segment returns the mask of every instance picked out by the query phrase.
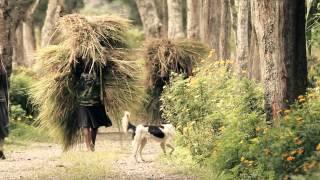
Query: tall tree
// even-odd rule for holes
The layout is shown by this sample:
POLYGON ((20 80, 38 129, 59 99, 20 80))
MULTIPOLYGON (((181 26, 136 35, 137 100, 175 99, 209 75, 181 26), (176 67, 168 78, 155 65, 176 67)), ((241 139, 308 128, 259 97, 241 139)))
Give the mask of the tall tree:
POLYGON ((219 41, 220 39, 219 48, 219 59, 226 60, 226 59, 230 59, 231 52, 231 48, 230 44, 231 40, 231 14, 230 1, 228 0, 221 0, 221 11, 220 24, 221 22, 220 29, 220 34, 219 41))
POLYGON ((136 0, 136 3, 139 10, 140 17, 142 21, 143 26, 146 37, 161 37, 162 25, 159 17, 157 11, 156 5, 154 0, 147 0, 149 1, 141 0, 136 0))
POLYGON ((267 115, 267 121, 276 125, 279 123, 276 121, 280 111, 288 107, 288 104, 292 103, 297 96, 305 93, 307 81, 307 66, 306 55, 305 32, 305 2, 300 0, 284 0, 280 1, 274 0, 261 0, 257 1, 253 1, 252 8, 253 25, 256 31, 259 48, 259 55, 260 59, 264 64, 264 78, 265 100, 265 107, 267 115))
POLYGON ((58 18, 64 14, 72 13, 82 7, 83 7, 83 0, 49 0, 48 2, 48 6, 45 20, 44 24, 42 28, 42 33, 41 46, 43 47, 49 44, 53 34, 54 34, 55 29, 58 18))
POLYGON ((41 47, 44 47, 48 45, 49 44, 53 34, 55 30, 55 27, 56 23, 62 12, 63 0, 49 0, 48 3, 47 11, 46 16, 43 27, 42 26, 41 39, 41 47))
POLYGON ((14 42, 13 47, 14 45, 13 52, 13 63, 15 63, 20 66, 22 66, 26 65, 25 62, 23 42, 24 42, 23 35, 23 23, 21 22, 18 26, 15 33, 14 42))
POLYGON ((220 57, 219 53, 220 43, 220 38, 221 22, 221 1, 219 0, 201 0, 200 19, 200 37, 201 41, 207 44, 213 49, 215 50, 218 56, 219 57, 220 57))
POLYGON ((3 61, 6 67, 9 76, 11 75, 12 69, 12 62, 13 48, 15 35, 14 35, 16 30, 18 26, 21 22, 25 14, 29 7, 33 4, 34 0, 0 0, 0 53, 0 57, 3 61))
POLYGON ((200 39, 200 1, 196 0, 187 0, 187 38, 194 39, 200 39))
POLYGON ((165 0, 155 0, 158 15, 161 22, 161 33, 162 35, 160 36, 166 38, 168 35, 168 10, 167 1, 165 0))
POLYGON ((182 0, 167 0, 168 10, 168 38, 174 39, 177 38, 184 38, 185 36, 183 25, 183 19, 182 4, 182 0))
POLYGON ((41 0, 35 0, 34 4, 31 6, 30 7, 27 12, 23 23, 23 38, 24 56, 25 60, 24 60, 26 65, 31 66, 33 62, 33 55, 35 51, 36 47, 36 43, 34 27, 34 14, 37 7, 40 1, 41 0))
POLYGON ((238 6, 238 20, 237 25, 236 46, 236 50, 237 72, 240 77, 245 76, 247 75, 248 65, 249 51, 250 35, 251 31, 250 24, 250 4, 249 0, 240 0, 238 6))

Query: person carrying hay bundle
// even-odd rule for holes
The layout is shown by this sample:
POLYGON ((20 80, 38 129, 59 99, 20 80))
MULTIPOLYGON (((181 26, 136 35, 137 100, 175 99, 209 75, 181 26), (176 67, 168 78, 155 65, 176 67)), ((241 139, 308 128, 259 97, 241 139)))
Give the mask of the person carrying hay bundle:
POLYGON ((55 37, 54 44, 39 50, 36 56, 41 77, 32 89, 32 97, 34 104, 38 106, 39 110, 38 119, 40 126, 50 131, 52 136, 59 138, 65 150, 67 150, 80 141, 83 134, 88 150, 93 151, 98 127, 103 126, 108 127, 112 125, 111 119, 120 119, 123 109, 130 109, 131 106, 139 102, 142 90, 142 85, 140 85, 140 67, 137 62, 130 60, 128 54, 130 51, 126 43, 127 42, 125 33, 128 28, 128 21, 122 18, 107 16, 99 16, 89 17, 75 14, 71 14, 60 18, 55 37))
POLYGON ((146 106, 146 110, 149 116, 149 119, 154 123, 159 123, 164 121, 161 116, 160 105, 160 97, 164 86, 169 82, 171 73, 175 73, 180 74, 187 78, 193 74, 193 68, 200 60, 203 57, 208 54, 208 50, 206 46, 198 42, 185 40, 179 40, 157 39, 153 39, 148 42, 146 46, 146 58, 147 81, 146 79, 147 92, 149 95, 149 101, 146 106))
POLYGON ((6 70, 4 65, 3 64, 2 59, 0 59, 0 159, 6 159, 6 158, 3 151, 4 141, 7 136, 8 136, 9 130, 9 111, 8 113, 9 106, 8 87, 8 79, 6 70))

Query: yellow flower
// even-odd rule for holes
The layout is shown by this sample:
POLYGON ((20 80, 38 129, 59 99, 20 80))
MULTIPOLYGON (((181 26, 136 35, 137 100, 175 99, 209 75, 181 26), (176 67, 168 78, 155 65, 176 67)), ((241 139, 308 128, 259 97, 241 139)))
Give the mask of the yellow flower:
POLYGON ((319 151, 320 151, 320 143, 318 143, 317 147, 316 145, 316 150, 319 151))
POLYGON ((299 99, 304 99, 304 96, 303 95, 299 95, 298 98, 299 99))
POLYGON ((245 161, 245 158, 243 156, 240 158, 241 162, 245 161))
POLYGON ((222 131, 226 128, 223 126, 222 126, 218 129, 221 131, 222 131))
POLYGON ((297 117, 296 120, 298 121, 302 121, 304 119, 301 117, 297 117))
POLYGON ((213 56, 214 50, 213 48, 209 53, 208 58, 211 58, 213 56))
POLYGON ((302 99, 297 100, 301 103, 302 103, 306 101, 303 97, 302 99))
POLYGON ((284 113, 289 114, 291 112, 288 108, 287 110, 284 110, 284 113))
POLYGON ((285 159, 290 162, 291 161, 295 160, 295 157, 291 156, 289 156, 285 159))

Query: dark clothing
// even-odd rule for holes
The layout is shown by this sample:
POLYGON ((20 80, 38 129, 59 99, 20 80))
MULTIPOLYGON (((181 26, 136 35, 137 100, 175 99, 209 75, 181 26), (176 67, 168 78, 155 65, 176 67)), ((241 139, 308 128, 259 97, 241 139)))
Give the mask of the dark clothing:
POLYGON ((73 68, 74 75, 75 75, 77 91, 78 103, 79 101, 78 117, 79 127, 86 128, 97 128, 101 126, 105 126, 108 127, 112 125, 112 123, 110 119, 106 113, 104 106, 102 105, 103 99, 103 89, 102 84, 103 86, 102 79, 102 70, 97 66, 92 66, 92 64, 85 64, 82 60, 78 60, 78 63, 73 68))
POLYGON ((7 74, 5 70, 3 65, 0 63, 0 103, 0 139, 3 139, 8 136, 9 130, 9 121, 8 104, 8 83, 7 74))
POLYGON ((105 109, 103 105, 98 105, 96 106, 81 106, 80 105, 78 114, 79 126, 83 128, 97 128, 101 126, 109 127, 112 126, 111 120, 110 119, 107 115, 105 111, 105 109))
POLYGON ((101 69, 97 66, 92 66, 92 64, 86 64, 82 62, 84 61, 79 60, 79 62, 75 65, 74 69, 74 73, 76 77, 76 83, 78 99, 80 105, 87 106, 91 106, 101 104, 102 89, 101 84, 102 83, 101 78, 101 69))

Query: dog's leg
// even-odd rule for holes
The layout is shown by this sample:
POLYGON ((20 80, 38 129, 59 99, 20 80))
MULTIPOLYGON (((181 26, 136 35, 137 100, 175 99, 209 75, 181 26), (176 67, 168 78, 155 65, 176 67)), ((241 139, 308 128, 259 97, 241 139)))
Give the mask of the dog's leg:
POLYGON ((175 148, 170 144, 169 143, 165 145, 171 149, 170 154, 170 155, 174 152, 175 148))
POLYGON ((164 153, 165 154, 166 154, 165 143, 163 142, 161 143, 160 144, 160 145, 164 153))
POLYGON ((133 143, 133 156, 136 162, 138 162, 137 158, 137 154, 139 146, 139 142, 138 144, 139 140, 138 142, 137 138, 134 139, 132 145, 133 143))
POLYGON ((140 157, 143 162, 145 161, 142 157, 142 151, 145 146, 147 142, 147 140, 145 137, 143 140, 142 138, 141 144, 139 150, 140 157))

